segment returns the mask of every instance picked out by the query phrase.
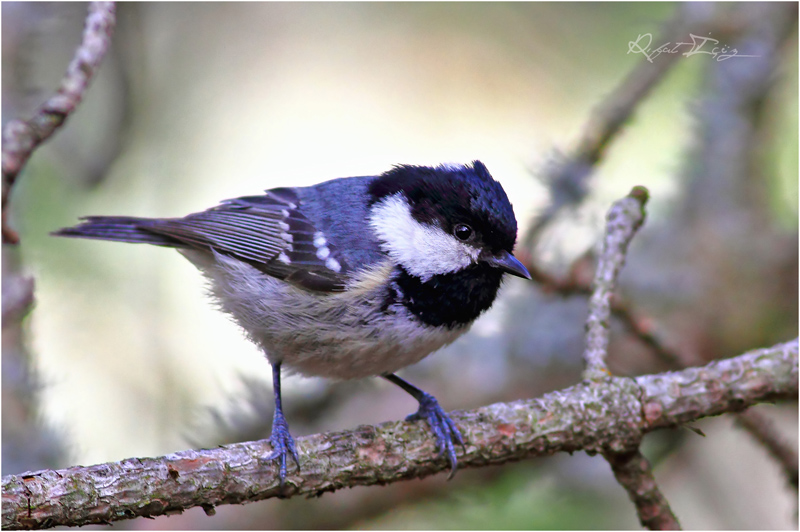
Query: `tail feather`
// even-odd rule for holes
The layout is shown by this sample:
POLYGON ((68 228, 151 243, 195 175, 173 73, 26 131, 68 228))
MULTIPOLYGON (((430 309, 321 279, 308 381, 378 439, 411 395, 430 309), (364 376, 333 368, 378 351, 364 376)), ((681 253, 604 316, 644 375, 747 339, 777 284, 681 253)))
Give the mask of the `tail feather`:
POLYGON ((55 236, 60 236, 104 240, 131 243, 143 243, 171 247, 186 247, 180 241, 148 230, 148 227, 153 227, 160 220, 154 219, 131 217, 105 216, 91 216, 82 218, 82 222, 78 225, 58 230, 50 233, 55 236))

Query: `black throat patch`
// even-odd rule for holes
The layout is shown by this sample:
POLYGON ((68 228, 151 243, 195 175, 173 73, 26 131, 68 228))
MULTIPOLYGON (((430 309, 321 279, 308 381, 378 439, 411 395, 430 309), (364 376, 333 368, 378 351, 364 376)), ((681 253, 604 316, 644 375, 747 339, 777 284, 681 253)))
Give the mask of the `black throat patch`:
POLYGON ((482 313, 490 307, 494 301, 502 279, 502 272, 485 264, 475 264, 457 272, 434 276, 426 282, 410 274, 401 267, 394 282, 399 290, 389 290, 388 298, 394 299, 388 303, 399 303, 403 305, 424 324, 437 327, 442 326, 453 328, 470 324, 482 313))

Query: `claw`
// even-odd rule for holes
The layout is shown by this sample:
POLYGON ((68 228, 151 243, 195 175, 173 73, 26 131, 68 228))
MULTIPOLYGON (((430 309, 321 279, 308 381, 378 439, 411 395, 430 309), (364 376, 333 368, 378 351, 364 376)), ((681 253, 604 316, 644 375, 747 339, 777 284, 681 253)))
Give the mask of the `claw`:
POLYGON ((453 478, 457 470, 458 463, 454 443, 459 444, 467 452, 461 433, 450 417, 441 407, 435 397, 415 387, 393 374, 383 376, 388 380, 401 387, 418 400, 419 404, 418 411, 408 416, 405 420, 412 421, 423 419, 429 424, 435 435, 439 458, 446 455, 451 469, 448 480, 453 478))
POLYGON ((287 422, 282 414, 278 415, 277 411, 274 419, 270 441, 274 451, 264 458, 271 461, 279 458, 279 471, 280 487, 283 488, 287 474, 287 454, 292 457, 299 472, 300 468, 299 459, 294 440, 290 434, 287 422))
POLYGON ((279 458, 279 470, 280 488, 283 489, 287 473, 287 454, 291 456, 300 471, 299 457, 296 448, 294 440, 290 434, 288 424, 284 416, 282 409, 280 378, 280 373, 281 363, 272 364, 273 372, 273 387, 275 403, 275 408, 272 429, 270 441, 274 451, 264 458, 271 461, 279 458))
POLYGON ((428 422, 436 437, 439 458, 446 454, 451 468, 448 480, 453 478, 457 470, 457 460, 454 443, 464 446, 463 438, 458 428, 449 416, 441 407, 436 399, 431 395, 423 392, 420 401, 420 406, 417 412, 408 416, 407 420, 414 421, 412 420, 424 419, 428 422))

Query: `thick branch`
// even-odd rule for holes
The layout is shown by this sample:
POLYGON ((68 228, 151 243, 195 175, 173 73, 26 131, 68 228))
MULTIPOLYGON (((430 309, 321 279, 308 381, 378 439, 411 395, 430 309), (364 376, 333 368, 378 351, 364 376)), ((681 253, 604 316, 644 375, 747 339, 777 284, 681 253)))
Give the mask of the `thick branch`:
POLYGON ((693 421, 702 417, 743 410, 756 403, 745 399, 751 395, 762 397, 764 403, 780 399, 796 399, 798 386, 798 339, 768 348, 751 351, 744 355, 728 359, 717 360, 705 366, 635 378, 641 385, 643 394, 641 398, 646 430, 676 426, 693 421), (673 393, 672 387, 680 388, 680 393, 673 393), (727 385, 735 382, 735 391, 727 385))
POLYGON ((4 243, 16 243, 18 239, 14 231, 7 227, 6 218, 6 209, 10 191, 19 173, 26 163, 35 149, 55 132, 78 106, 109 46, 111 37, 115 24, 115 6, 113 2, 92 2, 89 7, 89 13, 86 19, 82 41, 68 67, 57 92, 40 107, 32 118, 26 121, 16 119, 8 122, 3 130, 2 155, 2 203, 3 215, 2 230, 4 243))
MULTIPOLYGON (((138 458, 86 467, 42 471, 4 477, 2 489, 2 528, 45 528, 60 525, 81 525, 180 512, 197 505, 210 512, 215 505, 250 502, 278 496, 316 496, 348 486, 381 484, 431 475, 448 469, 447 460, 437 457, 434 440, 424 423, 394 422, 374 426, 363 426, 351 431, 320 434, 297 439, 302 471, 291 471, 283 494, 279 490, 275 464, 259 460, 271 451, 268 441, 241 443, 208 450, 191 450, 156 458, 138 458)), ((608 377, 602 382, 587 382, 531 400, 497 404, 452 415, 465 437, 466 451, 458 462, 461 467, 478 467, 560 452, 621 453, 635 450, 646 432, 748 407, 754 404, 798 394, 798 345, 795 341, 679 372, 630 378, 608 377)))

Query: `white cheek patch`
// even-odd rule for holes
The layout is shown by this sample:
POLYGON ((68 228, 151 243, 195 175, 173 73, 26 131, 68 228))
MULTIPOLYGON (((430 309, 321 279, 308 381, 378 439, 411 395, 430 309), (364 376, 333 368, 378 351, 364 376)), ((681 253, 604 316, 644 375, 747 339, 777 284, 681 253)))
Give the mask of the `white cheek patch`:
POLYGON ((414 219, 406 201, 399 193, 386 198, 372 207, 369 222, 381 243, 381 247, 396 262, 401 265, 410 273, 426 281, 435 275, 455 272, 465 268, 477 260, 479 251, 455 238, 438 227, 421 223, 414 219))

